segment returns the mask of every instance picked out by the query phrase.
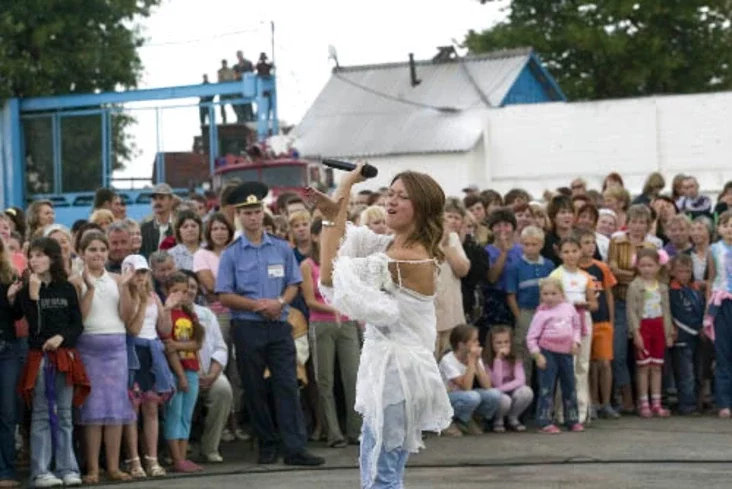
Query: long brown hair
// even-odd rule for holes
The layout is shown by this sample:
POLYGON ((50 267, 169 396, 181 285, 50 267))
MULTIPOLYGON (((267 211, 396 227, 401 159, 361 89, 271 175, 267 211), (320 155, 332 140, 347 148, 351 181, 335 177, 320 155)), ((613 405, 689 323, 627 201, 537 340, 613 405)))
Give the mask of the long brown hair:
MULTIPOLYGON (((309 255, 309 258, 318 265, 320 265, 320 244, 319 240, 312 239, 311 243, 311 247, 309 255)), ((318 217, 313 220, 310 227, 311 237, 320 236, 322 229, 322 219, 318 217)))
MULTIPOLYGON (((180 307, 186 315, 188 315, 191 320, 192 326, 192 335, 191 340, 195 341, 198 344, 202 344, 205 334, 205 329, 199 320, 192 306, 185 304, 181 304, 180 307)), ((189 279, 193 279, 200 286, 196 277, 192 272, 190 275, 182 271, 176 271, 166 280, 166 288, 168 291, 175 285, 181 283, 188 285, 189 279)))
MULTIPOLYGON (((488 336, 485 341, 485 347, 488 349, 486 359, 488 363, 487 367, 492 368, 495 356, 492 345, 494 336, 501 334, 507 334, 510 342, 512 335, 512 329, 505 326, 495 326, 490 329, 488 336)), ((511 347, 511 350, 505 358, 512 366, 517 361, 517 357, 511 347)))
POLYGON ((11 262, 10 258, 10 254, 7 248, 4 240, 0 239, 0 283, 7 285, 11 284, 16 276, 17 276, 17 272, 11 262))
POLYGON ((40 230, 40 212, 43 207, 46 206, 53 208, 53 203, 49 200, 36 200, 31 203, 26 214, 27 222, 27 231, 28 235, 26 239, 31 240, 41 236, 35 236, 36 232, 40 230))
POLYGON ((407 243, 418 243, 424 246, 430 256, 436 258, 440 261, 444 260, 444 253, 440 246, 444 232, 443 227, 443 211, 445 204, 445 194, 440 185, 429 175, 422 173, 410 171, 405 171, 395 176, 391 182, 392 186, 398 180, 402 181, 413 205, 416 224, 414 232, 407 239, 407 243))

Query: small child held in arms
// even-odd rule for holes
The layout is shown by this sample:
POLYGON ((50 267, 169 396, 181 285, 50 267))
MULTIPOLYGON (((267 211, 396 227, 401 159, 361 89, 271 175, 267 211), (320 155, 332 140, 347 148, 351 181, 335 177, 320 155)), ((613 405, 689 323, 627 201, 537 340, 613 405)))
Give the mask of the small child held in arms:
POLYGON ((179 296, 183 298, 177 306, 170 311, 172 327, 171 337, 165 340, 167 355, 172 369, 178 380, 178 390, 167 405, 164 432, 176 472, 188 473, 200 471, 204 469, 187 458, 188 441, 190 436, 192 418, 198 397, 200 361, 198 353, 202 346, 205 332, 193 309, 193 303, 188 295, 189 283, 188 277, 183 272, 176 272, 167 279, 167 294, 179 296))
POLYGON ((533 399, 533 391, 526 383, 524 368, 520 357, 516 356, 511 350, 512 332, 510 328, 503 326, 496 326, 490 332, 490 340, 491 350, 489 356, 489 362, 491 366, 491 375, 493 386, 502 393, 500 408, 494 420, 493 431, 498 432, 505 432, 504 420, 507 416, 509 430, 520 432, 526 431, 525 427, 518 419, 530 405, 533 399))
POLYGON ((594 290, 597 295, 598 309, 591 314, 593 324, 590 359, 590 392, 593 404, 591 411, 591 417, 600 416, 607 419, 616 419, 621 416, 611 407, 612 381, 612 371, 611 362, 613 358, 614 316, 615 310, 612 289, 618 282, 606 264, 593 258, 596 250, 596 238, 593 230, 583 230, 578 233, 581 249, 580 268, 592 277, 594 290))
POLYGON ((639 274, 629 286, 626 300, 627 308, 628 330, 633 339, 636 350, 636 362, 637 368, 636 383, 640 416, 646 418, 654 416, 667 417, 671 414, 661 404, 662 372, 666 347, 673 346, 673 333, 668 286, 658 279, 661 267, 660 256, 656 249, 645 248, 637 251, 636 264, 639 274), (651 404, 649 405, 648 395, 650 386, 651 404))
POLYGON ((584 427, 579 421, 575 388, 574 357, 579 351, 581 340, 581 328, 580 319, 575 307, 566 300, 561 280, 550 277, 540 280, 541 305, 537 310, 527 336, 528 348, 537 363, 540 390, 538 399, 536 419, 542 433, 560 433, 560 429, 553 423, 554 388, 558 377, 562 393, 564 412, 564 418, 569 429, 574 432, 584 431, 584 427))
POLYGON ((699 340, 699 333, 702 327, 705 308, 705 299, 697 284, 693 279, 693 260, 691 256, 686 254, 677 254, 671 262, 671 281, 669 289, 669 294, 671 313, 676 339, 675 346, 672 350, 675 380, 679 395, 679 405, 678 409, 680 414, 697 414, 697 368, 699 340))
POLYGON ((539 297, 539 280, 549 275, 555 269, 555 264, 540 254, 544 244, 545 235, 543 230, 535 226, 527 226, 521 233, 522 257, 509 267, 507 274, 506 288, 508 305, 516 319, 516 326, 513 337, 513 351, 516 356, 521 359, 526 378, 525 384, 531 386, 533 363, 526 346, 526 336, 533 317, 540 302, 539 297))
POLYGON ((460 436, 464 434, 481 434, 485 431, 475 420, 473 416, 477 414, 485 422, 492 421, 498 411, 503 393, 492 387, 491 378, 485 367, 481 358, 482 352, 478 339, 478 329, 469 325, 459 325, 452 330, 450 337, 450 343, 452 350, 443 356, 439 364, 439 368, 448 391, 448 395, 454 411, 455 422, 443 433, 452 436, 460 436), (481 388, 473 389, 476 379, 481 388))

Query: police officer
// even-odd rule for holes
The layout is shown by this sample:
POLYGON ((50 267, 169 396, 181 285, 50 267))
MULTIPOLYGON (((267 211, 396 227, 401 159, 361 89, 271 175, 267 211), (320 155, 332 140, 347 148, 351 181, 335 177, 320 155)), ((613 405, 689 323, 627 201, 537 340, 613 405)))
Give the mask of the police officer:
POLYGON ((311 454, 306 450, 307 438, 296 378, 296 351, 291 327, 286 321, 289 304, 297 294, 302 278, 292 250, 287 242, 265 233, 263 227, 264 210, 262 201, 268 192, 267 186, 258 182, 246 182, 232 191, 227 202, 236 207, 236 215, 244 232, 222 253, 216 286, 216 291, 222 304, 231 309, 233 333, 242 385, 246 393, 247 407, 252 418, 254 431, 259 444, 258 464, 275 464, 279 456, 280 437, 284 448, 284 463, 290 465, 316 466, 324 463, 324 459, 311 454), (271 373, 271 385, 276 405, 277 425, 281 437, 277 436, 267 400, 264 374, 267 367, 271 373))

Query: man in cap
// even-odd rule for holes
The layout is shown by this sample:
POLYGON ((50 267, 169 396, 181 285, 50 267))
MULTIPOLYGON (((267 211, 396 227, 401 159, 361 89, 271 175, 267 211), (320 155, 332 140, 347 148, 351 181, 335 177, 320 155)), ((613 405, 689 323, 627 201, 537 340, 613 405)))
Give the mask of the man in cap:
POLYGON ((280 440, 284 448, 286 465, 320 466, 325 460, 306 451, 307 438, 304 420, 300 405, 296 371, 296 352, 291 326, 286 322, 289 305, 297 294, 302 277, 293 252, 288 243, 265 233, 263 225, 264 216, 263 201, 268 192, 266 185, 258 182, 248 182, 240 185, 230 193, 229 202, 236 207, 236 216, 244 232, 222 254, 215 290, 222 304, 231 309, 233 333, 241 379, 259 448, 258 464, 269 464, 277 462, 280 440), (272 419, 267 399, 264 375, 267 367, 271 373, 272 390, 275 400, 279 438, 272 419))
POLYGON ((173 235, 172 216, 172 211, 174 195, 170 186, 164 182, 154 187, 151 198, 152 201, 153 219, 141 225, 142 245, 141 244, 140 254, 147 258, 154 252, 158 250, 160 245, 165 238, 173 235))

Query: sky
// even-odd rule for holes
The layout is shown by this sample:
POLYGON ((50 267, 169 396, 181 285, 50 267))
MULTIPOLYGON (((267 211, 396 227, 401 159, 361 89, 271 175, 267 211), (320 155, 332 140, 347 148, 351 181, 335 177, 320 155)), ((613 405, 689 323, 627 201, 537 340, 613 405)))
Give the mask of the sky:
MULTIPOLYGON (((268 0, 259 2, 236 0, 163 0, 163 4, 140 26, 148 43, 139 50, 145 72, 139 88, 155 88, 199 83, 204 72, 214 81, 222 58, 234 65, 236 50, 242 49, 246 58, 256 62, 260 51, 272 58, 272 21, 274 25, 274 46, 280 119, 291 124, 298 123, 329 78, 333 62, 328 59, 328 45, 335 46, 340 66, 406 61, 411 51, 417 59, 430 59, 437 51, 437 46, 461 42, 468 30, 488 28, 505 17, 508 0, 495 0, 482 5, 476 0, 268 0)), ((138 121, 132 132, 140 154, 116 177, 149 177, 157 147, 162 151, 191 151, 194 134, 199 134, 197 100, 178 100, 173 103, 189 107, 163 109, 158 122, 150 103, 127 106, 138 121)))

